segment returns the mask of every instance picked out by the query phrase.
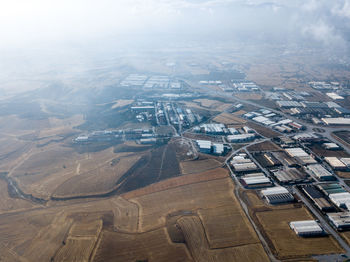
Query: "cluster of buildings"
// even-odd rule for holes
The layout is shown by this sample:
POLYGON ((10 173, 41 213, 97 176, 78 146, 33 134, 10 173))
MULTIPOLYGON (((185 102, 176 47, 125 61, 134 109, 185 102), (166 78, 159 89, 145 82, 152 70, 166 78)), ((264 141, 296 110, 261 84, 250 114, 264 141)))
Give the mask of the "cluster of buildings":
POLYGON ((335 102, 336 101, 340 101, 345 99, 345 97, 350 95, 350 89, 345 89, 337 82, 309 82, 310 86, 315 89, 324 93, 325 97, 329 98, 333 101, 327 102, 309 101, 312 95, 308 92, 302 91, 291 91, 284 88, 277 87, 273 88, 273 92, 265 92, 265 97, 270 100, 273 100, 276 104, 283 112, 288 113, 306 121, 316 124, 331 125, 350 125, 350 110, 335 102))
POLYGON ((288 91, 288 89, 281 87, 274 87, 272 91, 273 92, 266 91, 265 93, 265 97, 271 100, 277 101, 278 100, 289 100, 300 101, 305 100, 305 97, 309 97, 311 95, 307 92, 303 91, 299 92, 293 91, 288 91))
POLYGON ((341 157, 325 157, 324 159, 327 164, 334 170, 338 171, 344 170, 342 171, 349 170, 350 168, 350 158, 341 157))
POLYGON ((120 85, 123 87, 135 87, 147 89, 169 89, 178 90, 182 89, 183 85, 180 81, 170 79, 169 76, 159 75, 150 76, 142 74, 129 74, 125 79, 121 81, 120 85))
POLYGON ((320 91, 329 90, 336 90, 340 89, 340 84, 339 82, 331 81, 333 82, 317 81, 312 81, 308 84, 313 88, 317 90, 322 90, 320 91))
POLYGON ((273 185, 272 181, 265 175, 246 153, 240 153, 231 159, 230 164, 235 173, 239 178, 240 182, 244 187, 249 188, 258 188, 269 187, 273 185))
POLYGON ((316 185, 306 185, 302 186, 302 189, 305 194, 313 203, 319 210, 326 214, 326 216, 333 226, 338 230, 350 229, 350 193, 347 191, 338 183, 332 182, 334 183, 324 183, 316 185))
POLYGON ((227 151, 228 149, 224 144, 220 143, 214 143, 210 141, 206 140, 196 140, 196 143, 198 147, 200 152, 203 153, 207 154, 224 155, 227 151))
POLYGON ((260 91, 259 85, 258 87, 254 82, 244 81, 242 82, 233 82, 232 85, 233 91, 242 92, 255 92, 260 91))
POLYGON ((188 108, 184 108, 175 103, 171 102, 147 101, 137 101, 131 108, 131 112, 135 113, 135 118, 140 122, 149 121, 154 124, 161 125, 173 125, 177 126, 180 124, 185 127, 189 127, 196 123, 202 121, 202 117, 198 114, 192 112, 192 110, 188 108))
POLYGON ((117 141, 136 140, 140 142, 145 144, 150 143, 156 143, 158 135, 154 131, 153 129, 119 129, 117 130, 110 130, 94 131, 90 133, 78 136, 73 141, 73 142, 82 144, 86 143, 97 142, 110 142, 117 141))
POLYGON ((126 87, 142 87, 148 78, 148 76, 147 75, 139 74, 131 74, 125 78, 120 84, 121 86, 126 87))
POLYGON ((243 115, 244 118, 249 119, 257 123, 262 125, 267 126, 279 132, 284 133, 289 133, 297 131, 302 130, 306 127, 290 119, 288 119, 278 114, 266 109, 261 109, 259 110, 247 113, 243 115))
POLYGON ((194 131, 197 132, 204 133, 208 135, 222 136, 226 136, 226 140, 230 143, 239 143, 253 141, 259 137, 253 129, 247 126, 244 126, 241 128, 226 127, 224 124, 220 123, 213 123, 209 124, 203 124, 199 126, 194 128, 194 131))

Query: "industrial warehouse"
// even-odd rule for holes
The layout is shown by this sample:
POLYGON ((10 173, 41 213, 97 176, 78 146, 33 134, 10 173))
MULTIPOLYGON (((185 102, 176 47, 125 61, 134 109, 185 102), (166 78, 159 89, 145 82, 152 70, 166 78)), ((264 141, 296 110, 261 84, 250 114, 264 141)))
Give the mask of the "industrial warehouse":
POLYGON ((304 221, 294 221, 289 223, 290 227, 294 230, 297 235, 304 237, 310 237, 324 235, 325 233, 324 231, 318 223, 314 220, 306 220, 304 221))
POLYGON ((265 189, 261 191, 262 196, 266 199, 269 204, 277 204, 286 203, 294 201, 294 197, 293 196, 286 188, 282 187, 273 187, 271 188, 265 189))

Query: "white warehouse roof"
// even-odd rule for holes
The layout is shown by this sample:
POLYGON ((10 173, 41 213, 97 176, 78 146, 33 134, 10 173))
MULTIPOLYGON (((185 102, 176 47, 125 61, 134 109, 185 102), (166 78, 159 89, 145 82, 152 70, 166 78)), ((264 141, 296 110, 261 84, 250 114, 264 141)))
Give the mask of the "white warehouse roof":
POLYGON ((319 235, 324 233, 323 229, 320 226, 315 220, 307 220, 303 221, 296 221, 290 222, 290 226, 297 234, 302 236, 315 235, 319 235))
POLYGON ((342 192, 344 193, 339 193, 329 194, 329 196, 328 196, 331 201, 339 207, 347 207, 347 205, 345 205, 350 203, 350 193, 346 192, 342 192))
POLYGON ((280 194, 282 194, 289 193, 289 192, 286 188, 278 186, 279 187, 274 187, 262 190, 261 193, 265 196, 280 194))
POLYGON ((290 156, 295 157, 305 157, 309 156, 309 154, 305 152, 302 148, 286 148, 285 150, 290 156))

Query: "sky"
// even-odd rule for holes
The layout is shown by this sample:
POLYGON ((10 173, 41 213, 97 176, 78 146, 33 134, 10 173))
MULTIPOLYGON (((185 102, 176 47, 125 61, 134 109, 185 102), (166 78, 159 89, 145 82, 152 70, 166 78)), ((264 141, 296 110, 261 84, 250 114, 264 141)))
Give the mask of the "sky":
POLYGON ((340 48, 345 46, 349 43, 350 17, 350 0, 202 0, 58 0, 0 0, 0 48, 26 48, 32 45, 42 43, 84 42, 106 37, 151 36, 178 35, 186 35, 194 38, 202 36, 224 36, 233 38, 243 32, 252 35, 265 35, 266 39, 273 37, 285 39, 286 35, 293 38, 304 38, 316 41, 325 45, 332 45, 337 44, 340 48))
POLYGON ((321 52, 326 59, 334 53, 337 61, 343 64, 350 64, 350 0, 0 0, 0 89, 20 89, 18 81, 22 81, 23 89, 28 88, 28 82, 37 76, 55 74, 59 80, 65 71, 67 75, 89 70, 100 60, 152 53, 162 53, 163 49, 181 53, 188 46, 200 53, 204 50, 212 52, 219 50, 220 46, 225 46, 227 52, 238 51, 246 55, 267 54, 265 48, 277 55, 297 50, 311 50, 315 48, 325 48, 321 52))

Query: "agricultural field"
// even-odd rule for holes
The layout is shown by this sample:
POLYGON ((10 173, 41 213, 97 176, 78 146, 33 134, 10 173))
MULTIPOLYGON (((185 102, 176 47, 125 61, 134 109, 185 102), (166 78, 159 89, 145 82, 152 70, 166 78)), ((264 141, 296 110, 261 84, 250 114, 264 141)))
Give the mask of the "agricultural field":
POLYGON ((274 210, 259 212, 257 212, 256 215, 261 225, 261 228, 271 242, 273 248, 278 258, 283 259, 310 256, 314 254, 327 254, 344 252, 342 249, 332 236, 323 237, 305 238, 297 236, 293 230, 291 230, 288 223, 292 221, 297 221, 314 219, 304 207, 299 208, 274 210))
POLYGON ((221 102, 216 100, 206 99, 197 99, 193 101, 200 104, 199 105, 202 107, 211 109, 217 111, 224 111, 228 109, 233 105, 230 104, 221 102))
POLYGON ((314 153, 318 156, 321 157, 350 157, 350 156, 346 151, 342 150, 328 150, 323 148, 322 145, 318 144, 312 144, 314 145, 310 145, 309 147, 312 151, 314 153))
POLYGON ((350 148, 350 131, 349 131, 343 130, 345 131, 341 131, 333 132, 332 135, 337 139, 338 139, 349 146, 350 148))
POLYGON ((253 129, 259 134, 267 138, 272 138, 280 136, 280 134, 276 132, 271 129, 255 123, 251 121, 249 121, 245 124, 249 127, 253 129))
POLYGON ((241 126, 246 123, 246 120, 243 119, 235 115, 227 113, 221 113, 213 119, 216 122, 225 124, 229 126, 233 125, 237 125, 241 126))
POLYGON ((120 108, 130 105, 134 102, 134 100, 130 100, 129 98, 129 100, 125 99, 118 99, 120 100, 116 100, 112 106, 111 108, 113 109, 120 108))
POLYGON ((264 151, 266 152, 277 151, 281 150, 281 148, 277 146, 277 145, 270 141, 266 141, 252 145, 247 148, 249 151, 250 152, 260 152, 264 151))
POLYGON ((184 216, 177 221, 177 223, 183 233, 186 243, 194 259, 194 261, 206 261, 210 262, 221 261, 226 262, 235 261, 270 261, 262 248, 260 244, 253 244, 245 245, 238 247, 230 247, 223 249, 210 249, 206 238, 205 231, 200 219, 194 216, 184 216))
POLYGON ((297 236, 293 230, 289 226, 289 222, 314 219, 313 217, 305 207, 300 204, 288 204, 273 206, 265 204, 254 191, 247 190, 241 193, 242 197, 249 207, 253 219, 259 228, 276 257, 283 260, 290 259, 297 259, 298 261, 309 258, 315 254, 324 254, 341 253, 343 250, 332 236, 305 238, 297 236))
POLYGON ((223 164, 222 163, 214 159, 207 159, 203 160, 198 160, 184 161, 180 163, 181 170, 182 174, 187 174, 203 172, 210 169, 214 169, 219 167, 223 164))
POLYGON ((59 202, 52 201, 44 208, 23 210, 12 214, 0 214, 0 234, 7 237, 0 240, 0 258, 6 261, 139 261, 192 261, 199 262, 203 261, 203 256, 207 256, 209 260, 204 261, 268 261, 265 251, 240 206, 233 193, 234 185, 226 169, 219 168, 204 172, 168 179, 128 193, 98 200, 94 199, 87 201, 79 200, 59 202), (14 227, 15 224, 21 224, 21 227, 14 227), (246 252, 251 249, 255 252, 246 252), (201 245, 197 250, 196 245, 201 245))
POLYGON ((260 100, 262 99, 262 95, 261 94, 257 94, 246 92, 248 93, 236 93, 235 96, 236 97, 243 100, 260 100))

